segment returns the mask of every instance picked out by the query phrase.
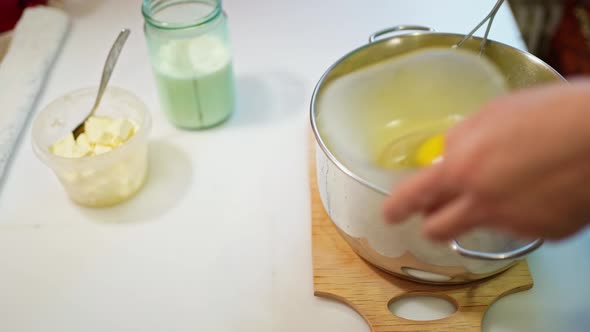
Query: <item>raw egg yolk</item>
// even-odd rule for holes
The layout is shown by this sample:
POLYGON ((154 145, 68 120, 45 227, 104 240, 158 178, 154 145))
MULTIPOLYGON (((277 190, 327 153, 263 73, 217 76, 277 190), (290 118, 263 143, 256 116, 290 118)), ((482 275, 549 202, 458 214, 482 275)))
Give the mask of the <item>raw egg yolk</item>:
POLYGON ((415 156, 415 162, 418 166, 423 167, 429 166, 441 160, 444 150, 444 135, 437 135, 428 139, 417 148, 415 156))

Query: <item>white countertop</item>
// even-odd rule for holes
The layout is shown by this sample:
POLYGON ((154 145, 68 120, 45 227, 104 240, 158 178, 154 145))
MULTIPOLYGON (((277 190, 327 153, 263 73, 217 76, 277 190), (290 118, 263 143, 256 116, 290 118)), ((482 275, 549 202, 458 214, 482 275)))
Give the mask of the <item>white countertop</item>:
MULTIPOLYGON (((441 31, 467 33, 487 12, 495 1, 452 0, 448 1, 356 1, 326 0, 322 1, 226 0, 224 5, 230 19, 240 103, 234 117, 220 128, 201 132, 180 132, 167 123, 159 109, 142 30, 140 1, 99 1, 65 0, 66 6, 73 16, 73 28, 39 102, 39 107, 70 90, 97 84, 104 58, 120 27, 133 29, 111 83, 135 91, 153 111, 152 175, 145 189, 134 200, 115 208, 100 210, 83 209, 70 202, 52 173, 32 154, 28 128, 0 193, 0 332, 48 331, 65 332, 84 331, 282 331, 369 331, 365 323, 354 311, 340 304, 314 297, 311 272, 310 219, 307 170, 308 106, 313 86, 327 67, 347 52, 364 44, 370 33, 395 24, 427 24, 441 31)), ((586 331, 590 325, 590 236, 586 234, 559 245, 547 245, 529 260, 536 284, 533 290, 500 300, 487 314, 484 331, 586 331)), ((492 38, 519 47, 523 45, 509 9, 505 6, 495 21, 492 38)))

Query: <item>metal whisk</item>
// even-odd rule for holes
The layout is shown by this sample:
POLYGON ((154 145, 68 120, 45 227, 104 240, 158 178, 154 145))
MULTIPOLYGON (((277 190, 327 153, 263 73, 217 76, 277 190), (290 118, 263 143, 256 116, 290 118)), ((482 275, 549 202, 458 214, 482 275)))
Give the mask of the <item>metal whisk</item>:
POLYGON ((495 17, 505 0, 498 0, 496 4, 488 15, 468 34, 459 42, 452 48, 457 48, 462 46, 467 40, 473 37, 474 33, 478 31, 487 21, 488 23, 487 28, 480 47, 480 56, 483 52, 486 44, 488 40, 488 36, 495 17))

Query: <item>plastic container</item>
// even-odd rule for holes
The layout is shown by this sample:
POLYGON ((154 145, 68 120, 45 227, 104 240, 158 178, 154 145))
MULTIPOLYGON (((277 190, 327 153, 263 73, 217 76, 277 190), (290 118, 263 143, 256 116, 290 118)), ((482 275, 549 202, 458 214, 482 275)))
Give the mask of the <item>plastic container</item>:
POLYGON ((80 123, 91 108, 97 92, 97 88, 90 88, 73 91, 53 101, 37 114, 32 125, 32 137, 33 149, 40 160, 53 170, 71 199, 81 205, 91 207, 104 207, 114 205, 127 200, 136 194, 144 184, 148 173, 148 137, 151 130, 151 117, 145 104, 133 94, 121 88, 109 87, 105 93, 95 115, 116 118, 126 118, 134 122, 138 127, 136 133, 125 143, 111 151, 100 155, 80 158, 64 158, 50 153, 50 146, 63 137, 80 123))
POLYGON ((231 48, 228 29, 227 18, 222 9, 221 0, 143 0, 142 12, 145 20, 144 30, 161 106, 168 119, 177 127, 187 129, 203 129, 215 126, 223 122, 235 111, 235 87, 231 48))

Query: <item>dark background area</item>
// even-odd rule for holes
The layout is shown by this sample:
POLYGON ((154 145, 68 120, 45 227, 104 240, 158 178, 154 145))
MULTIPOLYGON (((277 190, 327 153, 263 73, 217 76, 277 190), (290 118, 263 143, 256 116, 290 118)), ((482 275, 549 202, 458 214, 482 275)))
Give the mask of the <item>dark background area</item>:
POLYGON ((513 11, 527 46, 531 52, 546 61, 565 76, 573 76, 583 74, 590 75, 590 0, 508 0, 513 11))

